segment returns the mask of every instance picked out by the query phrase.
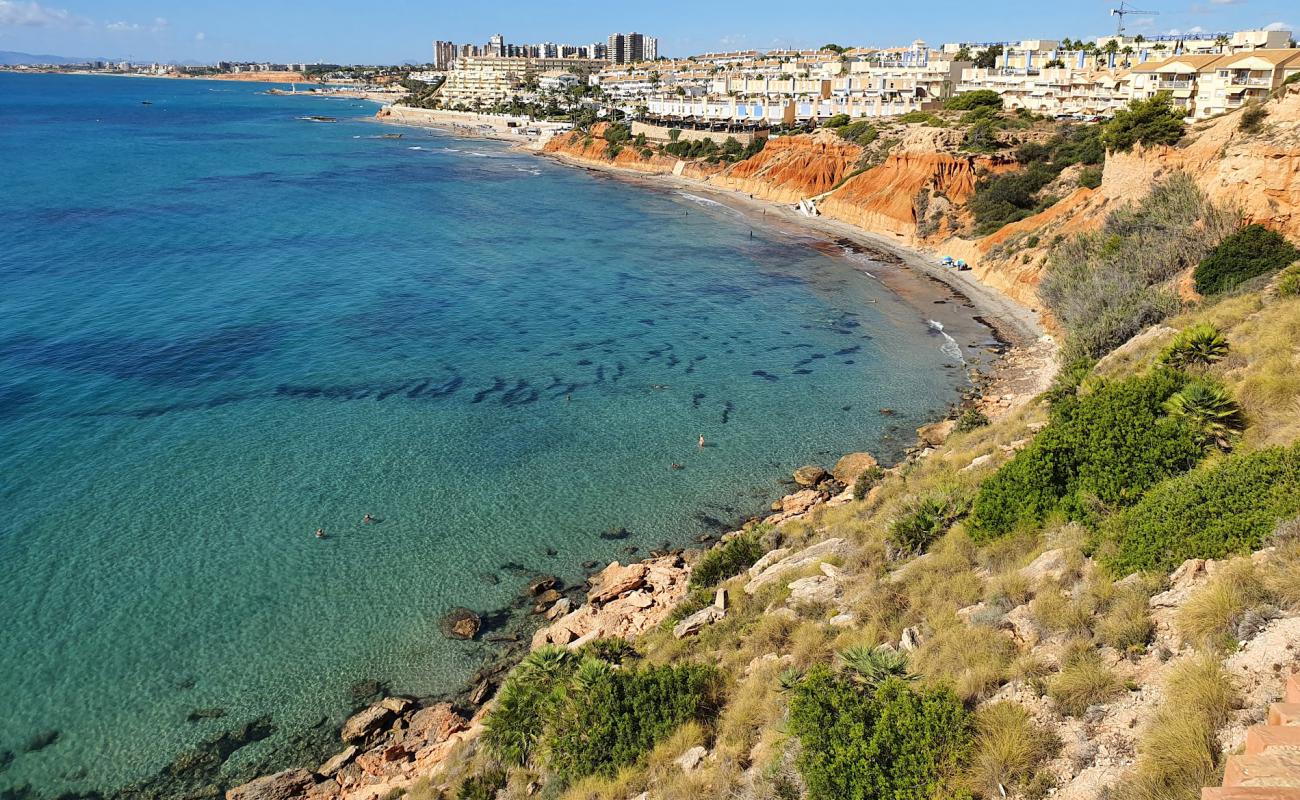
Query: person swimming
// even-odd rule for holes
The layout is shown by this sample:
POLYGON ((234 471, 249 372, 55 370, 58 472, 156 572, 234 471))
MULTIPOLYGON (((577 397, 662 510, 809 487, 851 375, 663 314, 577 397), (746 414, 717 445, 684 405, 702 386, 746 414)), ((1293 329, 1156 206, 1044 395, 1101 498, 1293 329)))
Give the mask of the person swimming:
POLYGON ((369 514, 365 514, 362 521, 366 524, 371 524, 376 522, 376 520, 373 516, 369 514))
POLYGON ((701 433, 698 440, 698 447, 703 448, 706 446, 704 437, 701 433))
POLYGON ((321 539, 326 538, 326 531, 322 528, 318 528, 314 534, 316 538, 321 539))

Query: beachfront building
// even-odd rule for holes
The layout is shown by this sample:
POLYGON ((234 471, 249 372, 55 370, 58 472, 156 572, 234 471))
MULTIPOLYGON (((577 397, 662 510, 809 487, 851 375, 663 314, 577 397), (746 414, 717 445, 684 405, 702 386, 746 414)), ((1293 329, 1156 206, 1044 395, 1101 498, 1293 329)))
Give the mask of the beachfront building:
POLYGON ((459 58, 437 96, 441 106, 445 108, 465 107, 470 109, 488 107, 508 100, 517 95, 540 87, 541 75, 550 72, 597 72, 605 65, 605 61, 576 58, 481 57, 459 58))
POLYGON ((1020 72, 998 69, 968 67, 963 70, 957 93, 984 90, 995 91, 1002 97, 1004 108, 1054 116, 1109 116, 1117 109, 1126 106, 1131 98, 1130 83, 1132 79, 1129 72, 1067 67, 1055 67, 1029 72, 1020 72))
POLYGON ((657 60, 658 54, 657 39, 637 32, 627 33, 611 33, 607 39, 606 50, 607 58, 613 64, 617 65, 657 60))

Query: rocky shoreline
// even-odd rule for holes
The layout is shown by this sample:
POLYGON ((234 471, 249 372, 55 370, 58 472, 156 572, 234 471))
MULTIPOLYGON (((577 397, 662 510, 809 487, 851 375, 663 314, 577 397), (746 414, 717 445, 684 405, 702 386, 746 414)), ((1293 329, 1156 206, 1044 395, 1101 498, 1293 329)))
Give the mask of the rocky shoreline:
MULTIPOLYGON (((229 800, 280 800, 285 797, 324 800, 380 800, 444 769, 451 753, 479 736, 493 697, 511 667, 531 649, 548 645, 576 649, 598 638, 634 638, 665 623, 687 594, 691 567, 703 551, 664 549, 639 562, 583 565, 593 571, 584 586, 566 587, 550 575, 532 576, 512 607, 483 617, 469 609, 452 609, 442 622, 444 636, 481 641, 501 646, 495 657, 451 696, 436 698, 380 697, 349 717, 339 733, 343 748, 313 769, 297 768, 255 779, 225 792, 229 800)), ((992 361, 987 370, 972 370, 970 390, 948 418, 919 428, 917 443, 893 470, 930 454, 955 428, 960 410, 973 407, 990 416, 1008 412, 1040 393, 1049 384, 1055 369, 1055 344, 1043 331, 1036 314, 965 274, 940 271, 926 254, 906 248, 845 223, 800 217, 784 207, 678 176, 652 176, 546 153, 560 162, 654 187, 683 188, 706 193, 762 225, 785 225, 812 233, 845 253, 861 253, 884 265, 901 267, 943 286, 993 336, 992 361)), ((876 465, 875 457, 862 452, 846 455, 830 471, 812 465, 795 472, 796 490, 773 502, 771 514, 748 520, 720 537, 719 544, 763 524, 774 529, 811 516, 821 508, 853 502, 855 478, 876 465)), ((824 562, 834 549, 834 539, 820 545, 827 553, 773 551, 750 570, 755 585, 819 562, 823 574, 800 580, 796 591, 811 598, 835 593, 838 588, 835 568, 824 562)), ((676 622, 673 634, 684 638, 725 617, 728 599, 721 591, 712 603, 676 622)), ((518 149, 542 154, 536 144, 518 149)), ((212 796, 202 790, 191 797, 212 796)), ((715 540, 705 533, 702 544, 715 540)))

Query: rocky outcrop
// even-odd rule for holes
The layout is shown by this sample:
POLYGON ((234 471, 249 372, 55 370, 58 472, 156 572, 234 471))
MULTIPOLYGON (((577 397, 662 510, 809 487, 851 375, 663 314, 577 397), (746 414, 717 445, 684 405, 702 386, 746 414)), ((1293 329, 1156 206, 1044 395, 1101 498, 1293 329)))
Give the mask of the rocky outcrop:
POLYGON ((445 637, 456 639, 469 640, 476 637, 481 627, 481 619, 476 613, 469 609, 463 608, 455 608, 442 618, 440 627, 445 637))
POLYGON ((532 640, 533 649, 549 644, 576 647, 596 638, 609 637, 632 638, 660 624, 686 593, 689 569, 679 555, 670 555, 627 566, 614 562, 592 578, 587 603, 555 620, 552 624, 537 631, 532 640))
POLYGON ((850 487, 866 470, 878 466, 878 461, 872 454, 865 452, 857 452, 847 454, 839 459, 831 470, 836 481, 850 487))
POLYGON ((593 125, 589 134, 576 130, 553 137, 543 147, 542 152, 572 160, 605 167, 613 167, 651 174, 672 174, 678 169, 679 160, 674 156, 656 153, 646 156, 629 141, 622 143, 614 156, 610 155, 609 143, 603 138, 609 126, 608 122, 593 125))
POLYGON ((744 588, 746 594, 753 595, 791 574, 825 562, 830 559, 847 555, 849 547, 848 542, 842 538, 830 538, 793 553, 790 548, 782 548, 771 551, 757 561, 748 571, 749 579, 744 588))
POLYGON ((302 769, 294 769, 259 778, 225 792, 226 800, 295 800, 306 797, 308 792, 315 784, 312 774, 302 769))
POLYGON ((809 136, 785 136, 770 140, 759 154, 728 168, 710 179, 714 185, 752 195, 756 198, 778 203, 794 204, 805 198, 815 197, 829 191, 854 170, 863 153, 862 148, 846 141, 830 131, 821 131, 809 136))

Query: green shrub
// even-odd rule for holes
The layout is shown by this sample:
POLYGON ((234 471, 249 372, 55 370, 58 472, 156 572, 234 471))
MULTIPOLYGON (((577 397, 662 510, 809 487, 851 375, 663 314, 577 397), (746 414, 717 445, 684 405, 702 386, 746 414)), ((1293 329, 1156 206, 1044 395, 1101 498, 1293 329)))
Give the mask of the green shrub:
POLYGON ((837 128, 837 134, 843 138, 864 147, 870 145, 878 136, 878 130, 870 123, 864 120, 860 120, 837 128))
POLYGON ((853 493, 854 499, 860 501, 866 498, 870 491, 884 479, 885 475, 885 470, 879 466, 875 466, 867 469, 856 478, 853 485, 853 493))
POLYGON ((956 424, 955 431, 959 433, 964 433, 984 427, 990 424, 988 417, 977 409, 971 408, 965 410, 959 417, 956 424))
POLYGON ((906 124, 921 123, 934 127, 945 127, 944 121, 932 113, 918 110, 914 110, 902 115, 897 118, 898 122, 906 124))
POLYGON ((896 678, 902 680, 911 680, 916 677, 909 672, 907 655, 887 647, 873 647, 864 645, 845 649, 838 652, 837 656, 853 679, 867 686, 874 688, 890 678, 896 678))
POLYGON ((923 552, 929 545, 969 511, 970 505, 968 500, 955 496, 928 495, 920 498, 914 498, 905 504, 900 514, 893 522, 890 529, 890 542, 898 553, 915 554, 923 552))
POLYGON ((1237 213, 1214 207, 1187 174, 1178 173, 1155 187, 1142 202, 1111 212, 1100 230, 1076 236, 1052 249, 1039 293, 1067 332, 1066 359, 1081 357, 1100 358, 1140 331, 1178 311, 1182 303, 1166 284, 1184 269, 1196 263, 1239 223, 1237 213))
POLYGON ((1102 558, 1114 575, 1141 570, 1171 570, 1190 558, 1222 558, 1235 554, 1245 554, 1260 548, 1279 521, 1300 512, 1300 445, 1232 455, 1156 487, 1134 506, 1108 521, 1102 528, 1103 539, 1114 543, 1114 550, 1102 558))
POLYGON ((765 554, 765 550, 760 542, 760 537, 752 532, 745 532, 708 550, 692 570, 689 582, 690 588, 700 588, 711 587, 746 570, 765 554))
POLYGON ((1281 235, 1258 224, 1252 224, 1229 236, 1196 266, 1194 273, 1196 289, 1203 294, 1214 294, 1230 290, 1250 279, 1275 273, 1300 257, 1300 251, 1281 235))
POLYGON ((1073 519, 1085 519, 1092 500, 1114 507, 1135 503, 1146 490, 1169 477, 1190 469, 1204 453, 1193 432, 1179 421, 1167 418, 1162 404, 1187 383, 1187 376, 1169 369, 1155 369, 1149 374, 1107 384, 1087 396, 1064 398, 1054 405, 1050 422, 1027 447, 982 484, 974 503, 972 537, 983 540, 1008 533, 1024 522, 1039 522, 1058 511, 1073 519))
POLYGON ((589 658, 573 675, 562 702, 547 723, 547 766, 568 781, 594 774, 613 775, 619 768, 632 764, 687 721, 711 721, 721 707, 719 674, 714 667, 692 664, 614 670, 607 663, 589 658))
POLYGON ((1037 193, 1055 178, 1058 172, 1046 165, 1040 163, 1023 170, 992 175, 977 182, 975 192, 967 204, 976 221, 975 233, 981 237, 995 232, 1005 225, 1028 217, 1044 209, 1037 193))
POLYGON ((1268 110, 1259 104, 1251 104, 1244 109, 1238 124, 1238 128, 1245 133, 1252 134, 1257 132, 1261 129, 1263 121, 1269 114, 1268 110))
POLYGON ((499 791, 506 787, 507 776, 504 770, 496 769, 472 776, 462 784, 456 796, 457 800, 495 800, 499 791))
POLYGON ((1082 170, 1079 175, 1078 180, 1078 186, 1086 188, 1095 189, 1101 186, 1103 178, 1103 169, 1095 167, 1090 167, 1082 170))
POLYGON ((967 111, 978 108, 985 108, 1000 109, 1003 105, 1002 97, 995 91, 991 90, 977 90, 960 94, 946 101, 944 105, 944 109, 967 111))
POLYGON ((1277 286, 1278 294, 1283 297, 1291 297, 1300 296, 1300 263, 1291 265, 1280 274, 1277 286))
POLYGON ((888 679, 870 692, 848 679, 837 676, 824 666, 814 667, 790 694, 789 727, 802 745, 796 762, 806 784, 808 800, 871 800, 878 797, 893 800, 925 800, 946 794, 940 789, 951 778, 971 747, 972 727, 966 711, 949 689, 915 688, 897 679, 888 679))
POLYGON ((846 114, 837 114, 824 121, 821 126, 824 128, 840 128, 850 124, 851 118, 846 114))
POLYGON ((1113 119, 1104 126, 1101 135, 1102 142, 1109 151, 1128 151, 1137 143, 1149 146, 1157 144, 1175 145, 1182 137, 1184 130, 1184 112, 1173 105, 1171 97, 1168 93, 1162 93, 1148 100, 1134 100, 1126 108, 1118 110, 1113 119))
POLYGON ((1182 420, 1203 445, 1214 445, 1224 450, 1230 449, 1231 444, 1245 428, 1245 417, 1240 407, 1225 388, 1213 381, 1206 379, 1199 379, 1193 381, 1166 401, 1164 407, 1170 416, 1182 420))
POLYGON ((1193 367, 1206 367, 1221 360, 1229 352, 1229 344, 1217 327, 1207 323, 1201 323, 1189 327, 1180 332, 1172 342, 1160 354, 1158 358, 1159 363, 1181 369, 1193 367))
POLYGON ((484 740, 488 747, 508 764, 526 765, 534 758, 543 736, 545 721, 559 704, 565 687, 581 660, 577 655, 559 647, 543 647, 531 653, 513 670, 497 696, 493 712, 486 718, 484 740))

